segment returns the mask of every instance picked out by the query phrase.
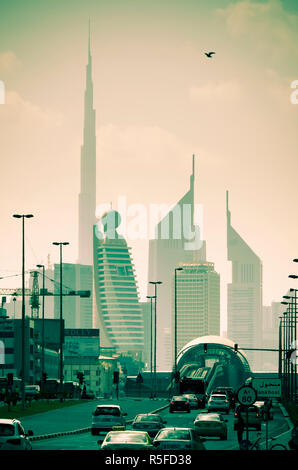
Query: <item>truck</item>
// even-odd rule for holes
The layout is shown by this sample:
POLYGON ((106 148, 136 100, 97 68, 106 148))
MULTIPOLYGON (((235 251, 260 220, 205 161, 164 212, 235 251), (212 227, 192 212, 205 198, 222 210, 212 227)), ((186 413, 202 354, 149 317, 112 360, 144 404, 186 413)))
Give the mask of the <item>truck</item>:
POLYGON ((184 377, 182 377, 179 382, 179 393, 182 394, 195 394, 198 399, 200 408, 204 408, 206 403, 206 393, 207 383, 204 379, 200 378, 184 377))

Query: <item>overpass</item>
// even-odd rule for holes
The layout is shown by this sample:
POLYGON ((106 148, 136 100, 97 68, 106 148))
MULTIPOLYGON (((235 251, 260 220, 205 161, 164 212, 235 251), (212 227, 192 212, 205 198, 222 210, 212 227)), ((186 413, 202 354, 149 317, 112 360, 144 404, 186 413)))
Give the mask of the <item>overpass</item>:
POLYGON ((197 338, 186 344, 180 351, 177 358, 177 369, 180 374, 180 378, 186 377, 199 378, 205 379, 207 386, 207 394, 217 386, 229 386, 238 389, 251 374, 251 370, 245 354, 241 349, 235 351, 234 346, 234 342, 226 338, 211 335, 197 338))

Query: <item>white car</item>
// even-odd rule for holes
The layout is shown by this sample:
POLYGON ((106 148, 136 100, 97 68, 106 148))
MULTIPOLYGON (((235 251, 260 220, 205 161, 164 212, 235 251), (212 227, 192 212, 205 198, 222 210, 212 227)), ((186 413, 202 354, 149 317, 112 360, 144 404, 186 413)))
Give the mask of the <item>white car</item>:
POLYGON ((153 442, 154 447, 158 450, 190 450, 188 449, 197 450, 206 450, 203 443, 206 439, 201 439, 197 432, 193 429, 189 428, 183 428, 167 427, 169 428, 164 428, 158 432, 153 442))
POLYGON ((225 394, 212 394, 210 398, 209 399, 207 406, 207 410, 208 412, 213 411, 225 411, 228 415, 230 407, 230 403, 225 394))
POLYGON ((0 419, 0 450, 32 450, 32 446, 28 437, 33 435, 33 431, 29 431, 26 433, 20 421, 15 419, 0 419))
MULTIPOLYGON (((106 436, 100 448, 102 450, 154 450, 153 444, 147 432, 141 431, 129 431, 124 430, 120 431, 110 431, 106 436)), ((100 444, 100 441, 97 442, 100 444)))
POLYGON ((98 405, 95 410, 92 414, 93 415, 91 427, 91 431, 92 435, 97 435, 102 432, 112 431, 115 426, 120 426, 125 428, 126 424, 126 421, 124 417, 128 414, 122 411, 119 405, 98 405))

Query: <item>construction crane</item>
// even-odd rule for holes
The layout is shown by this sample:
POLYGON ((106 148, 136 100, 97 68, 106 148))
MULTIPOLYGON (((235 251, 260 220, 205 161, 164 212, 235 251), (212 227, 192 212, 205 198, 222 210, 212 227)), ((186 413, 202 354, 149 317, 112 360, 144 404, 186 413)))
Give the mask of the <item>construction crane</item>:
MULTIPOLYGON (((39 289, 38 277, 39 271, 32 271, 31 274, 33 280, 31 289, 27 288, 24 289, 24 296, 30 296, 31 313, 31 317, 35 319, 39 319, 39 309, 40 305, 39 298, 41 296, 60 296, 60 293, 56 293, 48 291, 48 289, 39 289)), ((21 288, 16 289, 10 288, 0 288, 0 295, 4 295, 21 296, 23 292, 21 288)), ((90 290, 80 290, 76 291, 68 289, 70 291, 66 293, 61 292, 63 296, 71 296, 90 297, 90 290)))

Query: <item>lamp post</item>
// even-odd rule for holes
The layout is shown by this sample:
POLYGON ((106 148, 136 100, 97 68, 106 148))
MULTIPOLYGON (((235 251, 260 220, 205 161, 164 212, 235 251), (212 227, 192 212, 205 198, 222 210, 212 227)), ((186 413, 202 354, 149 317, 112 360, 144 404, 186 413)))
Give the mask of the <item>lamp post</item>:
POLYGON ((53 245, 61 247, 60 248, 60 394, 61 392, 60 398, 60 402, 63 402, 63 341, 64 337, 63 339, 64 334, 63 329, 63 312, 62 291, 62 247, 66 245, 69 245, 69 242, 53 242, 53 245))
POLYGON ((174 372, 175 388, 177 387, 178 379, 177 372, 177 271, 183 271, 183 267, 178 267, 173 271, 175 272, 174 277, 174 372))
MULTIPOLYGON (((288 373, 288 361, 287 357, 288 345, 288 307, 287 310, 283 315, 284 315, 284 338, 283 342, 284 348, 283 346, 284 358, 284 373, 285 391, 286 397, 288 400, 288 378, 289 380, 288 373)), ((284 305, 286 305, 290 304, 289 303, 284 301, 280 303, 284 305)), ((282 297, 286 297, 288 296, 284 296, 282 297)))
POLYGON ((45 311, 45 266, 38 263, 37 267, 42 269, 42 279, 43 279, 42 283, 43 287, 42 302, 42 351, 41 372, 41 384, 43 381, 45 370, 45 332, 44 323, 45 317, 44 319, 45 311))
POLYGON ((153 342, 152 344, 153 337, 152 339, 153 334, 153 330, 152 305, 152 300, 156 297, 152 296, 146 296, 150 301, 151 323, 150 321, 150 372, 151 390, 151 394, 150 398, 153 398, 153 371, 152 367, 153 363, 153 342))
POLYGON ((154 296, 155 300, 154 319, 154 381, 153 392, 153 396, 156 397, 156 343, 157 323, 156 321, 157 317, 157 285, 159 285, 163 283, 160 281, 149 281, 150 284, 154 285, 154 296))
POLYGON ((31 218, 34 216, 31 214, 14 214, 13 217, 15 218, 22 219, 22 328, 21 326, 22 336, 21 346, 22 352, 22 370, 21 376, 22 382, 21 386, 22 402, 22 409, 25 410, 25 383, 26 379, 25 366, 26 365, 25 360, 25 224, 24 222, 25 218, 31 218))

